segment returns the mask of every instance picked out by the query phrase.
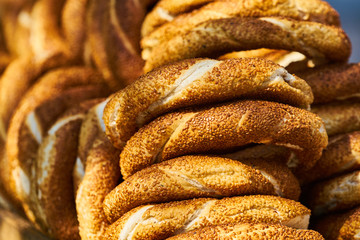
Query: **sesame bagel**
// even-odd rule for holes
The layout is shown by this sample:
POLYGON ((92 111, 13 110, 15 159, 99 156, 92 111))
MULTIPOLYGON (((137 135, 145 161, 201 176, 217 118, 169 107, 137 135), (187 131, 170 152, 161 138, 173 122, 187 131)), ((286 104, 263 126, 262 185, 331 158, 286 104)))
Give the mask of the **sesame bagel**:
POLYGON ((87 110, 95 103, 92 101, 88 101, 81 104, 77 107, 72 108, 65 112, 51 127, 47 132, 46 136, 41 143, 38 152, 36 161, 32 161, 32 177, 30 175, 32 199, 32 204, 31 208, 43 231, 49 235, 57 239, 80 239, 79 235, 78 224, 75 207, 75 202, 73 188, 72 173, 75 162, 78 143, 78 135, 81 123, 87 110))
POLYGON ((150 165, 179 156, 196 153, 219 150, 230 150, 235 147, 243 146, 252 143, 259 143, 279 145, 289 148, 297 154, 297 167, 308 168, 313 166, 320 157, 322 150, 327 146, 327 135, 321 119, 315 115, 305 110, 274 102, 258 101, 240 101, 200 110, 191 109, 184 111, 171 113, 160 117, 139 130, 127 143, 120 156, 121 171, 125 179, 134 173, 150 165))
POLYGON ((307 229, 310 212, 307 208, 295 201, 273 196, 259 195, 250 196, 226 198, 219 200, 218 199, 204 198, 165 203, 156 205, 144 205, 131 210, 111 225, 107 230, 104 239, 162 239, 203 227, 214 225, 240 223, 244 222, 251 223, 279 223, 286 226, 303 229, 307 229))
POLYGON ((329 143, 327 147, 323 152, 322 156, 317 162, 313 168, 306 172, 302 175, 300 181, 308 183, 317 180, 324 179, 333 176, 338 175, 345 172, 349 172, 360 169, 360 132, 355 132, 349 133, 347 134, 339 135, 329 138, 329 143))
POLYGON ((190 240, 213 239, 233 239, 237 240, 250 239, 266 240, 271 239, 275 240, 282 239, 300 239, 323 240, 324 238, 318 232, 311 230, 296 229, 277 224, 272 225, 266 224, 257 224, 243 223, 241 224, 234 224, 222 225, 206 227, 181 234, 175 236, 167 239, 172 240, 179 240, 186 239, 190 240))
POLYGON ((238 98, 251 98, 277 101, 299 106, 308 107, 312 100, 311 90, 304 81, 288 73, 283 67, 263 59, 230 59, 221 61, 206 59, 189 59, 157 69, 141 77, 133 84, 115 94, 106 106, 104 113, 104 121, 108 135, 116 147, 122 148, 126 142, 136 131, 141 126, 163 113, 173 110, 189 106, 220 102, 238 98))
POLYGON ((296 75, 297 75, 305 80, 311 87, 314 94, 314 103, 324 103, 333 101, 338 100, 344 100, 349 98, 358 97, 360 96, 360 63, 352 64, 332 64, 318 67, 306 70, 307 71, 297 72, 296 75))
MULTIPOLYGON (((119 185, 107 195, 104 201, 104 210, 107 216, 111 216, 111 221, 115 220, 131 209, 141 205, 147 204, 189 199, 201 197, 224 197, 259 194, 268 195, 278 195, 287 198, 297 200, 300 194, 300 187, 298 181, 291 173, 289 169, 285 168, 277 171, 283 175, 273 175, 274 172, 261 166, 261 160, 258 165, 253 162, 256 167, 252 167, 237 161, 219 157, 199 156, 184 156, 153 165, 138 172, 132 175, 119 185), (284 191, 284 185, 288 185, 294 187, 295 191, 284 191)), ((272 165, 271 169, 282 169, 272 165)))
POLYGON ((157 44, 167 41, 177 35, 187 32, 199 24, 209 20, 213 20, 237 17, 268 17, 279 16, 289 18, 296 20, 303 20, 317 22, 329 25, 340 25, 339 15, 329 4, 324 1, 318 0, 314 1, 308 0, 283 0, 274 2, 270 0, 252 0, 250 1, 242 0, 236 1, 214 1, 204 6, 199 9, 186 14, 181 15, 177 17, 169 17, 169 22, 151 32, 145 29, 152 28, 147 26, 152 17, 160 14, 165 15, 170 14, 161 6, 168 1, 160 1, 155 7, 147 16, 144 22, 143 29, 142 47, 145 49, 153 47, 157 44))
POLYGON ((331 212, 350 209, 356 206, 360 205, 360 171, 354 171, 354 172, 346 174, 324 181, 318 183, 313 185, 308 194, 309 198, 309 205, 313 212, 313 214, 318 215, 331 212))
POLYGON ((317 220, 314 226, 314 228, 322 234, 326 239, 333 240, 337 240, 358 239, 360 232, 360 208, 358 207, 348 211, 335 214, 327 215, 321 219, 317 220))
POLYGON ((105 128, 102 119, 102 114, 107 100, 103 100, 89 110, 82 124, 79 136, 79 145, 78 152, 77 167, 83 167, 79 169, 74 168, 74 173, 80 172, 80 176, 78 188, 76 195, 76 207, 79 224, 80 235, 82 240, 97 240, 103 235, 106 229, 110 224, 107 219, 103 210, 103 202, 106 195, 115 188, 119 181, 120 175, 120 171, 118 162, 118 158, 120 151, 113 147, 109 140, 105 137, 105 128))
POLYGON ((345 32, 340 28, 313 22, 301 21, 276 17, 265 17, 261 18, 231 18, 214 20, 210 20, 199 24, 190 30, 182 34, 177 35, 167 41, 158 44, 151 49, 144 49, 142 56, 146 61, 144 71, 147 72, 156 67, 179 60, 196 57, 210 57, 219 56, 230 51, 237 51, 261 48, 263 47, 267 48, 280 49, 299 52, 310 58, 316 58, 327 59, 331 61, 347 61, 351 52, 351 44, 345 32), (328 42, 326 39, 332 39, 328 42))
POLYGON ((55 116, 74 104, 90 98, 94 98, 108 94, 108 90, 101 77, 95 71, 85 68, 76 67, 60 69, 51 72, 43 77, 24 97, 13 117, 10 124, 6 145, 6 151, 8 164, 6 164, 7 174, 1 177, 8 183, 9 191, 13 195, 15 199, 20 199, 28 195, 24 191, 22 183, 20 183, 18 177, 21 176, 25 184, 30 173, 30 164, 36 152, 39 142, 42 138, 41 134, 46 133, 46 129, 51 126, 52 121, 56 120, 55 116))
POLYGON ((339 134, 347 133, 355 131, 360 130, 360 117, 358 113, 360 110, 360 102, 356 100, 350 100, 346 101, 336 101, 329 104, 313 105, 311 111, 319 116, 323 121, 325 125, 326 130, 329 136, 333 136, 339 134))

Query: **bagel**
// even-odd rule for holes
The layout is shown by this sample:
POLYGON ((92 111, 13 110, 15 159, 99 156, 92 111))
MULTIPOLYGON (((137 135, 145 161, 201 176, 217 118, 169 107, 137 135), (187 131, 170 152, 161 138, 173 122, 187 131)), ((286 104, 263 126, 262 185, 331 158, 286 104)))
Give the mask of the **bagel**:
POLYGON ((214 20, 210 20, 199 24, 187 32, 177 35, 165 42, 160 43, 151 49, 144 49, 142 56, 146 60, 144 71, 147 72, 156 67, 179 60, 188 58, 210 56, 218 56, 227 52, 254 49, 265 47, 266 48, 281 49, 300 52, 310 58, 315 58, 327 59, 331 61, 347 61, 351 52, 351 44, 347 36, 342 29, 331 26, 313 22, 300 21, 276 17, 264 17, 262 18, 231 18, 214 20))
POLYGON ((349 101, 337 101, 330 104, 325 104, 312 106, 311 111, 319 116, 324 122, 326 130, 329 136, 333 136, 339 134, 347 133, 355 131, 360 130, 360 118, 358 112, 360 112, 360 101, 351 100, 353 101, 347 100, 349 101))
POLYGON ((356 206, 360 206, 360 171, 354 171, 354 172, 346 174, 324 181, 314 184, 311 188, 308 193, 309 199, 309 205, 312 210, 314 215, 319 215, 331 212, 350 209, 356 206))
POLYGON ((6 145, 6 151, 8 164, 6 164, 6 175, 1 177, 7 183, 8 189, 15 199, 21 199, 28 194, 24 190, 30 172, 30 164, 35 155, 39 141, 42 138, 41 133, 45 133, 47 128, 51 122, 56 114, 60 113, 75 102, 79 102, 91 98, 102 96, 108 93, 108 89, 98 74, 92 70, 85 68, 76 67, 70 68, 59 69, 44 76, 24 97, 13 117, 10 124, 6 145), (49 99, 54 99, 47 104, 46 103, 49 99), (17 177, 21 176, 21 183, 17 177), (40 125, 47 122, 44 127, 40 125))
POLYGON ((327 147, 323 152, 322 156, 317 162, 313 168, 306 172, 302 175, 300 181, 309 183, 316 180, 320 180, 336 175, 338 175, 345 172, 349 172, 360 169, 360 132, 356 131, 348 134, 340 135, 333 137, 329 139, 329 143, 327 147))
POLYGON ((188 154, 219 150, 225 150, 253 143, 259 143, 279 145, 289 148, 297 154, 297 167, 308 169, 313 166, 320 157, 322 150, 327 146, 327 135, 321 119, 315 115, 305 110, 274 102, 256 101, 239 101, 201 110, 189 110, 171 113, 160 117, 139 130, 127 143, 120 156, 120 163, 122 175, 125 179, 136 172, 152 164, 180 156, 188 154))
POLYGON ((80 239, 77 220, 73 188, 72 173, 76 158, 76 154, 78 143, 78 134, 82 120, 86 112, 95 103, 92 101, 87 101, 79 106, 72 108, 65 112, 63 116, 56 121, 47 132, 48 133, 41 143, 39 148, 37 160, 32 163, 32 176, 30 176, 31 186, 30 192, 32 193, 32 209, 43 231, 49 235, 57 239, 80 239))
POLYGON ((272 225, 266 224, 254 224, 245 223, 241 224, 222 225, 206 227, 199 229, 191 231, 187 233, 176 235, 173 237, 167 239, 170 240, 179 240, 186 239, 190 240, 213 239, 236 239, 234 240, 251 239, 266 240, 271 239, 275 240, 280 239, 309 239, 313 240, 317 239, 322 240, 324 239, 320 234, 312 230, 308 230, 298 229, 291 228, 277 224, 272 225))
POLYGON ((160 1, 157 5, 147 16, 143 27, 144 37, 141 42, 143 49, 150 48, 159 43, 165 42, 177 35, 181 35, 186 32, 187 32, 199 24, 211 20, 238 17, 270 17, 279 16, 289 18, 296 20, 303 20, 317 22, 329 25, 340 25, 339 15, 327 2, 316 0, 317 1, 305 0, 283 0, 275 2, 270 0, 254 0, 250 1, 242 0, 236 1, 215 1, 206 5, 199 9, 177 17, 150 33, 146 31, 148 23, 153 16, 160 13, 166 13, 160 5, 168 1, 160 1))
POLYGON ((360 207, 355 208, 355 209, 340 213, 335 214, 327 215, 322 218, 317 220, 314 226, 314 228, 322 234, 325 238, 330 240, 343 239, 354 239, 358 238, 360 230, 360 207))
POLYGON ((90 109, 82 124, 79 136, 78 163, 85 168, 79 170, 85 172, 80 175, 78 189, 76 193, 76 206, 79 223, 79 227, 81 239, 89 240, 98 239, 102 236, 109 224, 103 210, 103 201, 105 197, 118 183, 120 176, 120 171, 118 162, 119 150, 113 147, 109 140, 105 137, 105 128, 102 119, 102 113, 107 100, 99 103, 90 109))
POLYGON ((189 199, 197 197, 224 197, 259 194, 268 195, 278 195, 287 198, 297 200, 300 194, 300 187, 297 180, 287 168, 283 169, 274 166, 267 168, 255 163, 256 167, 252 167, 237 161, 219 157, 199 156, 186 156, 169 160, 146 168, 132 175, 119 185, 107 195, 104 201, 104 212, 114 221, 131 209, 145 204, 165 202, 189 199), (283 173, 281 175, 272 175, 275 171, 283 173), (284 191, 284 185, 290 186, 288 191, 284 191))
POLYGON ((358 97, 360 96, 360 63, 352 64, 331 64, 310 69, 301 72, 297 72, 296 75, 300 77, 306 81, 311 87, 314 94, 314 103, 325 103, 330 102, 336 100, 344 100, 349 98, 358 97))
POLYGON ((280 101, 298 106, 308 107, 312 100, 311 90, 305 82, 295 76, 290 75, 286 70, 278 65, 263 59, 232 59, 221 61, 206 59, 190 59, 159 68, 141 77, 133 84, 115 94, 109 101, 104 111, 104 118, 107 134, 117 148, 122 148, 126 142, 136 131, 141 126, 163 113, 176 109, 189 106, 220 102, 237 98, 251 98, 280 101))
POLYGON ((226 198, 220 200, 209 198, 204 198, 159 204, 157 205, 144 205, 131 210, 111 225, 107 230, 103 239, 162 239, 203 227, 214 225, 240 223, 244 222, 253 223, 279 223, 286 226, 303 229, 307 229, 310 211, 298 202, 278 197, 262 195, 254 195, 250 196, 226 198))

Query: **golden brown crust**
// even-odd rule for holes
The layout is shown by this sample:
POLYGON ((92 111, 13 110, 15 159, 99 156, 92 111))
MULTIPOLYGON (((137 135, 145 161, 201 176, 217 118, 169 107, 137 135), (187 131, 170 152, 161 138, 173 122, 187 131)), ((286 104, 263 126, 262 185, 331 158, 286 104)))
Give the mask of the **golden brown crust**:
POLYGON ((284 172, 282 168, 275 165, 267 166, 256 164, 256 160, 251 163, 256 167, 236 161, 224 158, 204 156, 186 156, 173 159, 151 166, 140 171, 131 176, 119 185, 107 195, 104 201, 104 212, 115 220, 131 209, 145 204, 165 202, 189 199, 203 197, 224 197, 259 194, 270 195, 276 195, 296 200, 300 194, 300 188, 297 180, 287 168, 284 172), (293 186, 298 191, 292 192, 284 191, 283 185, 293 186), (283 175, 274 175, 279 173, 283 175))
POLYGON ((85 175, 79 187, 76 197, 76 206, 79 223, 79 226, 81 239, 88 240, 95 240, 100 238, 104 233, 109 224, 103 211, 103 201, 105 197, 118 183, 120 176, 120 171, 117 159, 118 161, 119 150, 115 149, 107 139, 103 136, 95 139, 92 147, 89 151, 86 160, 85 175))
POLYGON ((308 194, 309 201, 309 205, 315 215, 318 215, 341 210, 345 210, 350 209, 356 206, 360 205, 360 171, 354 171, 354 172, 335 177, 329 180, 323 181, 313 185, 310 190, 308 194))
POLYGON ((147 15, 143 28, 143 33, 142 48, 150 48, 159 43, 165 42, 177 35, 181 35, 190 30, 199 24, 209 20, 215 20, 223 18, 244 17, 269 17, 280 16, 297 20, 303 20, 317 22, 329 25, 340 25, 339 14, 329 4, 324 1, 314 0, 281 0, 276 2, 269 0, 254 0, 250 1, 242 0, 236 1, 216 1, 208 4, 201 8, 179 16, 160 27, 151 33, 145 29, 150 28, 147 26, 153 16, 161 14, 164 15, 173 14, 160 6, 161 2, 147 15))
POLYGON ((189 106, 220 102, 240 98, 250 98, 279 101, 297 106, 308 106, 312 100, 312 94, 305 82, 295 76, 288 74, 286 70, 278 65, 263 59, 232 59, 221 61, 206 59, 190 59, 159 68, 141 77, 133 84, 115 94, 110 100, 105 109, 104 120, 108 134, 116 147, 122 148, 127 140, 133 135, 138 128, 163 113, 189 106))
MULTIPOLYGON (((51 116, 51 112, 59 111, 59 103, 61 103, 61 94, 68 91, 72 98, 66 99, 65 95, 63 100, 68 100, 66 104, 70 104, 71 100, 78 99, 77 101, 93 97, 97 97, 102 94, 107 94, 108 90, 101 81, 101 77, 94 71, 86 68, 75 67, 71 68, 58 69, 44 76, 24 97, 12 119, 9 129, 6 147, 8 161, 7 170, 8 176, 4 176, 8 184, 9 190, 13 195, 14 198, 21 198, 21 183, 17 188, 15 179, 18 177, 16 172, 22 167, 23 173, 29 174, 29 164, 32 158, 28 155, 24 153, 29 150, 37 152, 32 143, 36 143, 35 136, 26 128, 28 115, 41 105, 46 106, 45 102, 50 99, 54 99, 53 103, 44 108, 40 115, 34 117, 41 117, 36 120, 51 120, 45 116, 51 116), (23 139, 24 137, 30 140, 31 144, 23 139), (80 90, 84 88, 87 90, 80 90)), ((42 121, 40 123, 47 122, 42 121)))
POLYGON ((360 130, 360 118, 358 113, 360 112, 360 101, 350 100, 348 101, 338 101, 327 104, 318 105, 312 106, 311 111, 319 116, 324 122, 327 133, 330 136, 334 136, 334 135, 346 133, 355 131, 360 130))
POLYGON ((273 17, 266 17, 262 18, 231 18, 215 20, 211 20, 197 25, 192 29, 182 34, 177 35, 165 42, 160 43, 151 49, 144 49, 143 56, 146 61, 144 69, 147 72, 156 67, 179 60, 196 57, 214 56, 218 56, 229 51, 236 51, 254 49, 265 47, 266 48, 281 49, 295 51, 302 53, 310 58, 324 58, 333 61, 345 61, 349 58, 351 50, 351 44, 345 32, 340 28, 313 22, 299 21, 289 19, 273 17))
POLYGON ((301 182, 305 183, 309 183, 314 181, 323 179, 340 174, 345 172, 349 172, 360 169, 360 132, 352 132, 352 133, 341 135, 335 136, 329 139, 329 143, 327 147, 323 152, 322 156, 317 162, 313 168, 299 176, 301 182))
POLYGON ((172 240, 179 240, 184 239, 193 240, 212 239, 221 240, 219 239, 228 240, 234 239, 238 240, 253 239, 264 240, 271 239, 275 240, 282 239, 301 239, 305 240, 308 239, 314 240, 318 239, 321 240, 325 239, 317 232, 312 230, 301 230, 288 227, 281 225, 276 224, 272 225, 266 224, 256 224, 245 223, 241 224, 221 225, 216 226, 206 227, 188 232, 189 233, 180 234, 167 239, 172 240))
POLYGON ((360 230, 360 207, 355 208, 355 209, 340 213, 328 215, 324 216, 316 221, 314 228, 322 234, 326 239, 333 240, 346 240, 355 239, 359 236, 360 230))
POLYGON ((158 118, 139 130, 127 143, 120 157, 121 170, 125 179, 134 173, 154 163, 159 162, 183 155, 218 150, 225 150, 251 143, 259 143, 281 145, 289 148, 297 154, 298 167, 309 168, 313 166, 320 157, 323 149, 327 144, 327 136, 321 119, 315 115, 305 110, 274 102, 256 101, 239 101, 202 110, 190 110, 168 114, 158 118))
POLYGON ((278 197, 262 195, 254 195, 250 196, 226 198, 220 200, 208 198, 204 198, 167 203, 155 205, 147 205, 136 208, 130 211, 124 215, 109 227, 105 235, 105 239, 124 239, 133 237, 135 239, 161 239, 203 227, 214 225, 226 224, 246 222, 251 223, 280 223, 287 226, 298 228, 307 228, 308 220, 310 213, 308 209, 299 203, 294 201, 278 197))
POLYGON ((334 64, 322 66, 301 72, 297 72, 296 75, 297 75, 307 81, 307 82, 311 87, 313 91, 314 95, 314 103, 325 103, 330 102, 336 100, 342 100, 353 97, 359 97, 360 89, 360 63, 355 64, 334 64))

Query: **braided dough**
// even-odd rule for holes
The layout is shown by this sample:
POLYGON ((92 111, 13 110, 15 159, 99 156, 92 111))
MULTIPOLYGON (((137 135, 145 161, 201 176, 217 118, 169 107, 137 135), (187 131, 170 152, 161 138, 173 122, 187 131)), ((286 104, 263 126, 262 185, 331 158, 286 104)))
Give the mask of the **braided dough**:
POLYGON ((168 114, 158 118, 139 130, 127 143, 120 156, 120 163, 122 175, 125 179, 136 172, 152 164, 187 154, 218 150, 224 150, 245 145, 251 143, 259 143, 281 145, 289 148, 297 154, 298 165, 308 169, 313 166, 320 157, 322 150, 327 146, 327 136, 321 119, 315 115, 305 110, 274 102, 256 101, 242 101, 221 105, 203 110, 190 110, 168 114))
POLYGON ((309 205, 313 212, 313 214, 318 215, 326 213, 331 212, 350 209, 353 207, 360 205, 360 171, 354 171, 354 172, 342 175, 341 176, 332 178, 332 179, 320 182, 314 185, 309 192, 309 205))
POLYGON ((151 49, 144 49, 143 57, 146 61, 144 71, 147 72, 156 67, 179 60, 188 58, 208 56, 218 56, 230 51, 236 51, 254 49, 265 47, 266 48, 281 49, 300 52, 310 58, 324 58, 333 61, 345 61, 349 58, 351 51, 351 44, 347 36, 341 28, 335 27, 313 22, 299 21, 282 18, 272 17, 265 17, 260 19, 252 18, 232 18, 215 20, 211 20, 197 25, 186 33, 177 35, 167 41, 160 43, 151 49))
POLYGON ((335 214, 327 215, 321 219, 315 222, 314 228, 322 234, 326 239, 331 240, 335 240, 358 239, 360 232, 360 208, 358 207, 346 212, 335 214))
POLYGON ((228 225, 223 225, 206 227, 188 232, 189 233, 180 234, 167 239, 170 240, 180 240, 184 239, 188 240, 225 239, 243 240, 244 239, 270 240, 287 239, 300 239, 307 240, 305 239, 318 240, 316 239, 322 240, 324 239, 318 232, 311 230, 296 229, 276 224, 272 225, 266 224, 256 224, 242 223, 244 224, 228 225))
POLYGON ((344 100, 349 98, 358 97, 360 96, 360 63, 355 64, 332 64, 318 67, 304 71, 295 73, 296 75, 304 79, 311 87, 314 94, 314 103, 323 103, 330 102, 336 100, 344 100))
POLYGON ((254 195, 250 196, 226 198, 220 200, 208 198, 203 198, 173 202, 155 205, 146 205, 135 208, 124 215, 109 227, 105 235, 105 239, 161 239, 203 227, 214 225, 240 223, 244 222, 253 223, 280 223, 283 225, 303 229, 307 229, 310 214, 309 210, 298 202, 278 197, 262 195, 254 195))
POLYGON ((360 132, 352 132, 352 133, 341 135, 336 136, 329 139, 329 144, 323 152, 322 156, 317 162, 313 168, 306 172, 302 175, 300 181, 308 183, 317 180, 323 179, 346 172, 349 172, 360 169, 360 132))
POLYGON ((228 18, 239 17, 270 17, 279 16, 296 20, 301 20, 312 21, 330 25, 340 25, 339 15, 329 4, 324 1, 316 0, 281 0, 276 2, 269 0, 253 0, 249 1, 245 0, 239 0, 235 1, 215 1, 199 9, 170 20, 171 21, 152 32, 146 31, 148 23, 153 16, 160 12, 164 12, 161 7, 162 3, 167 1, 161 1, 147 16, 143 26, 143 32, 142 47, 145 49, 153 47, 158 44, 165 42, 177 35, 182 35, 192 29, 197 25, 206 21, 228 18))
POLYGON ((283 68, 278 65, 263 59, 232 59, 221 61, 206 59, 190 59, 160 68, 140 77, 135 83, 120 91, 111 98, 104 111, 104 118, 107 134, 117 148, 122 148, 126 142, 136 131, 141 126, 163 113, 184 107, 225 101, 237 98, 252 98, 278 101, 304 107, 308 107, 312 100, 312 93, 306 82, 290 74, 283 68))
POLYGON ((352 100, 352 101, 348 100, 350 101, 333 102, 330 104, 325 104, 312 106, 311 111, 319 116, 323 121, 325 125, 326 131, 330 137, 335 135, 346 133, 355 131, 360 130, 360 115, 358 114, 360 111, 360 102, 352 100))
POLYGON ((202 197, 224 197, 259 194, 270 195, 278 195, 287 198, 297 200, 300 194, 300 188, 297 180, 288 169, 274 166, 265 168, 261 165, 261 161, 258 161, 257 167, 251 167, 240 162, 224 158, 204 156, 185 156, 157 164, 144 169, 131 176, 109 193, 104 200, 104 210, 106 214, 113 222, 125 213, 135 207, 146 204, 188 199, 202 197), (285 185, 290 186, 288 191, 283 191, 285 185), (273 175, 276 170, 283 175, 273 175))

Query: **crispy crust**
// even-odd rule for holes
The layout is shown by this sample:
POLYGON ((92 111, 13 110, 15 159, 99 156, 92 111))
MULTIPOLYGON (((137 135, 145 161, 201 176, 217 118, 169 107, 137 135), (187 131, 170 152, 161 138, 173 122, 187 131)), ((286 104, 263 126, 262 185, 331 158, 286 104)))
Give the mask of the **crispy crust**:
POLYGON ((115 94, 110 100, 104 111, 104 120, 108 135, 116 147, 122 148, 127 140, 133 135, 138 128, 163 113, 189 106, 220 102, 238 98, 251 98, 278 101, 295 105, 307 107, 312 101, 312 95, 311 90, 305 82, 295 76, 288 74, 286 70, 278 65, 263 59, 232 59, 221 61, 206 59, 190 59, 159 68, 143 76, 133 84, 115 94))
POLYGON ((124 215, 109 227, 103 239, 126 239, 126 237, 138 239, 161 239, 203 227, 214 225, 237 223, 245 222, 252 223, 276 223, 297 228, 307 228, 308 220, 310 213, 308 209, 299 203, 294 201, 278 197, 262 195, 253 195, 249 196, 226 198, 220 200, 205 198, 166 203, 162 204, 141 206, 130 211, 124 215))
POLYGON ((144 69, 147 72, 156 67, 179 60, 193 57, 218 56, 229 51, 236 51, 254 49, 265 47, 266 48, 281 49, 300 52, 310 58, 324 58, 333 61, 345 61, 349 58, 351 51, 351 44, 345 32, 340 28, 313 22, 300 21, 276 17, 266 17, 262 18, 231 18, 215 20, 210 20, 199 24, 190 30, 182 34, 177 35, 165 42, 160 43, 151 49, 143 49, 143 57, 146 61, 144 69))
POLYGON ((115 149, 107 139, 103 136, 95 139, 92 147, 89 151, 86 160, 85 175, 79 187, 76 197, 76 206, 79 223, 79 227, 81 239, 96 240, 102 237, 109 224, 103 211, 103 201, 105 197, 118 183, 120 176, 120 170, 117 162, 119 153, 119 150, 115 149))
MULTIPOLYGON (((30 176, 30 163, 34 156, 33 154, 28 155, 27 151, 36 152, 37 147, 35 147, 37 143, 33 135, 27 126, 26 122, 28 116, 31 112, 35 113, 36 109, 40 107, 38 115, 38 123, 44 123, 51 120, 51 113, 61 112, 62 107, 71 105, 82 100, 100 96, 108 93, 108 90, 102 81, 99 75, 90 69, 74 67, 61 69, 52 72, 44 76, 24 97, 13 117, 10 124, 6 146, 7 157, 9 163, 6 168, 7 175, 2 176, 8 183, 9 191, 15 199, 23 198, 22 186, 17 187, 16 180, 18 171, 22 170, 24 174, 30 176), (49 101, 48 106, 45 102, 51 99, 54 101, 49 101), (61 105, 62 100, 66 103, 61 105), (62 97, 65 92, 69 92, 62 97), (66 96, 70 97, 67 100, 66 96)), ((45 125, 44 129, 50 125, 45 125)))
POLYGON ((144 23, 142 45, 143 48, 150 48, 159 43, 165 42, 177 35, 181 35, 186 32, 187 32, 199 24, 211 20, 215 20, 223 18, 244 17, 270 17, 279 16, 289 18, 296 20, 303 20, 317 22, 329 25, 333 25, 340 26, 340 21, 339 14, 327 3, 325 1, 317 0, 314 1, 310 0, 281 0, 276 2, 269 0, 253 0, 251 1, 242 0, 238 1, 216 1, 206 5, 198 10, 179 16, 150 33, 149 31, 145 32, 149 20, 155 15, 166 12, 166 9, 157 6, 148 14, 144 23))
POLYGON ((159 162, 183 155, 218 150, 224 150, 245 145, 251 143, 260 143, 282 145, 291 149, 297 154, 298 165, 306 169, 312 167, 320 157, 322 150, 327 146, 327 135, 321 119, 315 115, 305 110, 274 102, 256 101, 239 101, 202 110, 190 110, 171 113, 158 118, 139 130, 127 143, 120 157, 120 164, 122 173, 125 179, 134 173, 154 163, 159 162))
POLYGON ((300 194, 300 188, 297 180, 287 168, 284 172, 282 168, 275 165, 269 166, 262 166, 253 162, 256 167, 249 166, 240 162, 220 157, 198 156, 186 156, 170 160, 151 166, 136 173, 119 185, 106 196, 104 203, 104 212, 114 221, 131 209, 141 205, 147 204, 189 199, 201 197, 225 197, 257 194, 272 195, 278 195, 287 198, 297 200, 300 194), (285 185, 294 186, 298 192, 284 192, 280 185, 285 185), (281 173, 284 175, 276 175, 271 173, 281 173))
POLYGON ((284 239, 301 239, 305 240, 308 239, 314 240, 318 239, 321 240, 325 239, 317 232, 312 230, 304 230, 296 229, 276 224, 272 225, 266 224, 256 224, 245 223, 241 224, 234 224, 222 225, 207 227, 191 231, 187 233, 177 235, 167 239, 170 240, 179 240, 183 239, 192 240, 221 239, 228 240, 232 239, 239 240, 250 239, 265 240, 269 239, 273 240, 284 239))
POLYGON ((333 136, 339 134, 347 133, 355 131, 360 130, 360 117, 358 113, 360 112, 360 101, 350 100, 348 101, 339 101, 326 104, 312 106, 311 111, 319 116, 324 122, 326 130, 329 136, 333 136))
POLYGON ((336 100, 342 100, 353 97, 359 97, 360 89, 360 63, 355 64, 334 64, 322 66, 301 72, 297 72, 296 75, 304 79, 311 87, 313 91, 314 95, 314 103, 325 103, 330 102, 336 100))
POLYGON ((360 171, 354 171, 354 172, 336 177, 329 180, 323 181, 313 185, 308 194, 309 201, 309 205, 315 215, 318 215, 341 210, 346 210, 356 206, 360 205, 360 171))
POLYGON ((322 156, 317 162, 314 167, 300 176, 300 181, 304 183, 309 183, 316 180, 320 180, 346 172, 349 172, 360 169, 360 132, 352 132, 352 133, 341 135, 336 136, 329 139, 329 144, 323 152, 322 156))
POLYGON ((317 220, 314 226, 315 230, 319 231, 326 239, 333 240, 345 240, 356 239, 360 232, 360 207, 355 208, 355 209, 340 213, 336 214, 327 215, 317 220))

